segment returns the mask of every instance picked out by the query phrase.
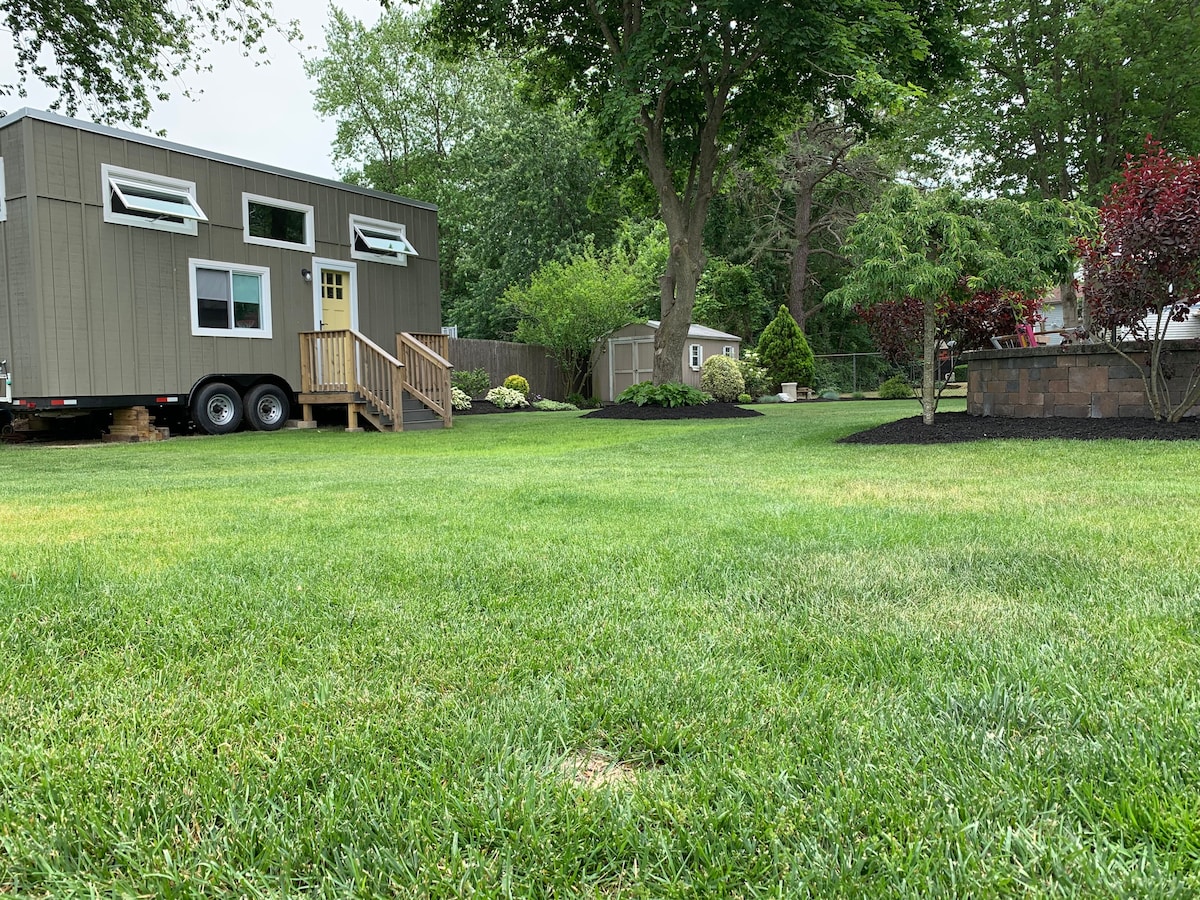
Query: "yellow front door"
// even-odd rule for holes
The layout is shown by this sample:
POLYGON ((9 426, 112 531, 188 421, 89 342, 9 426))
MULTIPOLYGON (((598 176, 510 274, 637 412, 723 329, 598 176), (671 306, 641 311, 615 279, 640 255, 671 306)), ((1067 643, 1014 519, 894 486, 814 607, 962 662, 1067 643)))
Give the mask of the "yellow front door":
POLYGON ((324 268, 320 270, 321 280, 321 330, 342 330, 351 328, 351 318, 350 273, 345 271, 324 268))

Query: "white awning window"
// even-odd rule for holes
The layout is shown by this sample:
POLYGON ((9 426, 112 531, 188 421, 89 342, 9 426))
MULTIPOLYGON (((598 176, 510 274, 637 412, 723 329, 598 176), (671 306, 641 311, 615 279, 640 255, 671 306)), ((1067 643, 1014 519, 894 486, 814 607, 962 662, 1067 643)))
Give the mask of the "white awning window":
POLYGON ((112 176, 109 181, 112 190, 125 208, 122 212, 142 213, 150 216, 207 221, 207 217, 192 196, 185 191, 177 190, 164 186, 112 176))
POLYGON ((109 223, 196 235, 198 222, 208 220, 197 200, 195 183, 161 175, 131 170, 103 164, 101 169, 104 211, 104 221, 109 223))
POLYGON ((420 254, 406 236, 406 227, 401 224, 368 219, 352 215, 349 220, 352 239, 351 258, 364 259, 402 265, 406 265, 408 256, 416 257, 420 254))

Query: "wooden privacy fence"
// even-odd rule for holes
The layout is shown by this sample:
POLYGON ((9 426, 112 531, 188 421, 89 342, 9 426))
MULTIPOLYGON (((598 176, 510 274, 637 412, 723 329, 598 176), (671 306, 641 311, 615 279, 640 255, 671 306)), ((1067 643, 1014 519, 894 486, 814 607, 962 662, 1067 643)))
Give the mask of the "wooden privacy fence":
POLYGON ((499 386, 507 376, 517 374, 527 378, 531 394, 539 394, 545 398, 563 400, 565 392, 561 370, 557 362, 550 358, 546 348, 536 345, 484 340, 451 338, 449 342, 448 357, 456 372, 483 368, 488 372, 493 386, 499 386))

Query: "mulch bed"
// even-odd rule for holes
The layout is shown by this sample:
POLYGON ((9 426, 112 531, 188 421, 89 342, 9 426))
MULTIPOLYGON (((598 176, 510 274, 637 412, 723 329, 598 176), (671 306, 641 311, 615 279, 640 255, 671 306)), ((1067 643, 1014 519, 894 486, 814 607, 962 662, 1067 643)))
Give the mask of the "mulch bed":
MULTIPOLYGON (((758 411, 744 408, 731 403, 713 403, 698 406, 669 408, 648 405, 640 407, 633 404, 621 404, 606 406, 587 413, 579 418, 651 420, 748 418, 763 415, 758 411)), ((501 409, 486 401, 475 400, 470 410, 455 410, 455 416, 521 412, 538 412, 527 408, 501 409)))
POLYGON ((936 414, 934 424, 929 426, 923 424, 920 416, 899 420, 841 438, 838 443, 878 445, 905 444, 945 444, 997 439, 1058 439, 1081 440, 1117 439, 1140 440, 1200 440, 1200 420, 1193 418, 1174 424, 1145 419, 1119 418, 1034 418, 980 417, 961 412, 936 414))
MULTIPOLYGON (((937 413, 933 426, 924 426, 919 415, 899 420, 841 438, 838 442, 848 444, 883 445, 905 444, 914 445, 946 444, 998 439, 1055 439, 1078 440, 1120 439, 1137 440, 1200 440, 1200 418, 1191 418, 1176 424, 1129 418, 1035 418, 979 417, 962 412, 937 413)), ((705 405, 675 408, 626 404, 611 405, 586 413, 582 418, 646 420, 711 419, 748 418, 762 416, 762 412, 734 404, 713 402, 705 405)), ((528 409, 500 409, 485 401, 474 401, 472 410, 455 411, 455 416, 532 411, 528 409)))
POLYGON ((640 406, 630 403, 624 403, 603 407, 586 414, 582 418, 649 420, 748 418, 762 416, 762 412, 742 407, 732 403, 711 402, 703 405, 682 407, 640 406))

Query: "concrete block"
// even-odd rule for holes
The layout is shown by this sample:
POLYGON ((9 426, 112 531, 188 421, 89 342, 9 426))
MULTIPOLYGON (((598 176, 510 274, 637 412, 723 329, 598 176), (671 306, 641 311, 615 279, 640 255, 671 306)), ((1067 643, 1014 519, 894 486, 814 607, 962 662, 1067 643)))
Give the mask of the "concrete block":
POLYGON ((1052 415, 1059 417, 1074 418, 1086 418, 1090 416, 1090 405, 1062 404, 1055 404, 1052 415))
POLYGON ((1116 396, 1110 393, 1094 393, 1091 400, 1090 417, 1095 418, 1112 418, 1118 415, 1119 406, 1116 396))
POLYGON ((1090 393, 1106 392, 1108 388, 1108 374, 1107 369, 1100 367, 1075 367, 1069 370, 1069 390, 1073 392, 1090 393))

